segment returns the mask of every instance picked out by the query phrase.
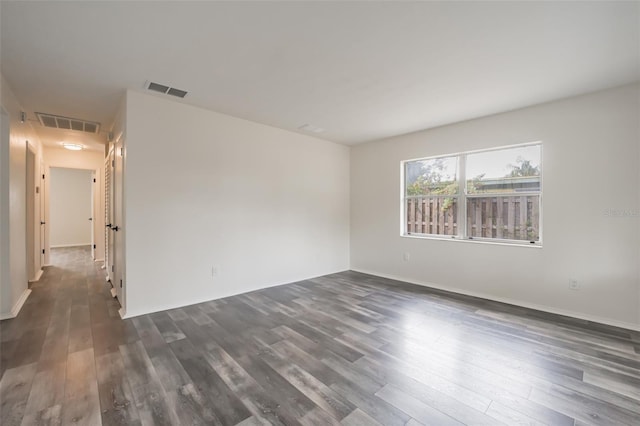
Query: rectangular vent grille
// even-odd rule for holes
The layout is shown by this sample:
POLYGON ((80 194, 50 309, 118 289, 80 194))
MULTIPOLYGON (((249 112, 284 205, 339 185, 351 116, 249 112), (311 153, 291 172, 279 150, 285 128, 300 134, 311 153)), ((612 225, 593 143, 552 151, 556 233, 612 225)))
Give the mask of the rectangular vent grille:
POLYGON ((152 83, 149 83, 148 89, 154 91, 166 94, 169 90, 170 88, 167 86, 151 82, 152 83))
POLYGON ((171 87, 161 84, 153 82, 147 82, 146 89, 157 92, 177 97, 183 98, 189 93, 183 90, 171 87))
POLYGON ((66 117, 37 112, 35 114, 38 118, 41 124, 46 127, 53 128, 86 132, 95 134, 99 132, 100 123, 87 121, 79 119, 66 117))

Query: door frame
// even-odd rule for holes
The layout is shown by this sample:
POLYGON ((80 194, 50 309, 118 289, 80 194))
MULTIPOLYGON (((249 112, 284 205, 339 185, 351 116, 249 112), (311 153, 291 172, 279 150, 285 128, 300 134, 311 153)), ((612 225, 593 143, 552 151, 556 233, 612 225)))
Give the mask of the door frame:
POLYGON ((97 221, 96 214, 97 208, 96 210, 97 194, 98 194, 96 186, 97 178, 96 180, 97 172, 93 169, 90 176, 91 182, 91 192, 90 196, 91 200, 91 204, 90 219, 92 232, 91 233, 91 240, 90 244, 91 256, 94 261, 96 260, 96 248, 97 250, 96 241, 96 227, 97 221))
POLYGON ((107 228, 110 237, 106 239, 106 243, 111 245, 110 255, 106 255, 108 262, 107 266, 112 287, 112 295, 117 298, 121 308, 118 312, 123 319, 126 315, 126 277, 125 232, 126 227, 125 208, 125 190, 124 186, 126 154, 125 147, 125 135, 122 131, 109 146, 105 168, 105 181, 106 179, 107 167, 110 167, 111 176, 109 181, 110 187, 109 191, 110 201, 109 211, 105 208, 105 219, 111 222, 112 228, 107 228))
POLYGON ((36 149, 30 142, 26 141, 25 158, 25 168, 26 174, 25 187, 26 191, 25 195, 26 203, 25 209, 26 215, 26 262, 27 278, 29 282, 35 282, 39 280, 42 274, 41 251, 40 218, 40 188, 38 184, 38 158, 36 149))
POLYGON ((46 203, 45 168, 44 162, 41 158, 39 169, 38 178, 40 182, 40 190, 39 188, 40 195, 39 224, 40 242, 39 253, 41 270, 46 264, 46 256, 45 252, 47 244, 46 243, 47 238, 46 227, 46 214, 45 207, 46 203))
POLYGON ((114 258, 115 269, 113 285, 116 290, 116 295, 124 313, 125 305, 125 295, 124 284, 125 280, 124 251, 124 187, 123 183, 124 179, 124 133, 117 137, 113 147, 113 155, 114 163, 112 180, 113 182, 113 218, 114 224, 117 228, 112 231, 114 239, 114 258))
POLYGON ((105 184, 105 265, 107 273, 107 281, 112 282, 112 296, 116 297, 115 288, 115 250, 114 235, 112 229, 114 222, 114 162, 115 164, 114 149, 112 145, 105 159, 105 164, 104 168, 105 174, 104 178, 105 184), (107 182, 107 172, 110 176, 107 182))
POLYGON ((92 218, 90 226, 91 232, 91 244, 92 256, 93 254, 93 244, 97 230, 96 229, 97 224, 101 221, 95 221, 95 196, 99 197, 100 192, 96 190, 95 186, 97 183, 93 182, 93 178, 99 174, 100 169, 77 167, 69 167, 65 165, 45 164, 45 172, 42 174, 46 176, 43 187, 44 187, 44 194, 46 194, 46 200, 44 212, 45 232, 45 244, 44 248, 45 252, 45 262, 44 266, 51 266, 50 259, 50 253, 51 249, 50 242, 50 197, 51 168, 71 169, 89 171, 91 172, 91 204, 92 218))

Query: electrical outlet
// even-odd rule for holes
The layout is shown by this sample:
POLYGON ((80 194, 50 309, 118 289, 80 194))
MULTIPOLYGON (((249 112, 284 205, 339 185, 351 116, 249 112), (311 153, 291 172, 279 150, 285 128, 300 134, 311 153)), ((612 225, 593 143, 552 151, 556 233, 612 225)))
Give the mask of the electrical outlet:
POLYGON ((409 252, 405 252, 403 255, 403 261, 405 262, 409 262, 410 260, 410 254, 409 252))
POLYGON ((579 283, 577 279, 571 279, 569 284, 569 288, 573 290, 579 290, 580 288, 580 287, 579 283))
POLYGON ((211 269, 211 273, 212 277, 218 277, 220 273, 220 267, 216 265, 213 265, 211 269))

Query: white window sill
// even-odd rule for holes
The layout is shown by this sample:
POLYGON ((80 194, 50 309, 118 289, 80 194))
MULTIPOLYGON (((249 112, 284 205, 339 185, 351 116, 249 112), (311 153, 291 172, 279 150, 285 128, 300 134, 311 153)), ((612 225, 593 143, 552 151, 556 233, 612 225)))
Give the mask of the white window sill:
POLYGON ((533 244, 527 241, 490 240, 485 238, 479 239, 471 239, 453 238, 445 236, 440 236, 421 234, 401 234, 400 236, 404 238, 408 238, 428 240, 448 241, 462 243, 481 244, 496 245, 507 246, 524 247, 541 249, 543 244, 539 241, 533 244))

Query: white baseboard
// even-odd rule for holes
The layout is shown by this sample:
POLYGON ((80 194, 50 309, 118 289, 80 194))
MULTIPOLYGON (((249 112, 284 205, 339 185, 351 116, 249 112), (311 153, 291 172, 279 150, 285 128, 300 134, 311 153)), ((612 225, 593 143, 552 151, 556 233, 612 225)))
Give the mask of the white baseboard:
POLYGON ((94 262, 104 262, 104 258, 100 258, 98 259, 94 259, 94 262))
POLYGON ((44 271, 41 269, 36 273, 36 277, 32 280, 29 280, 30 283, 36 282, 40 280, 44 271))
POLYGON ((408 283, 450 292, 517 306, 540 311, 574 318, 617 327, 635 331, 640 331, 640 324, 637 324, 601 317, 586 314, 522 301, 508 298, 498 297, 480 292, 476 292, 428 282, 421 282, 397 276, 361 269, 351 269, 353 271, 408 283))
POLYGON ((125 308, 120 308, 118 312, 119 312, 120 317, 123 319, 125 319, 126 315, 126 313, 124 309, 125 308))
POLYGON ((50 248, 61 248, 76 247, 91 246, 91 243, 79 243, 77 244, 67 244, 55 245, 51 245, 50 248))
POLYGON ((11 310, 10 312, 6 313, 0 313, 0 320, 15 318, 18 314, 26 301, 32 290, 30 289, 25 289, 25 290, 11 310))
POLYGON ((114 299, 117 295, 116 290, 113 286, 110 291, 111 293, 111 295, 114 299))

